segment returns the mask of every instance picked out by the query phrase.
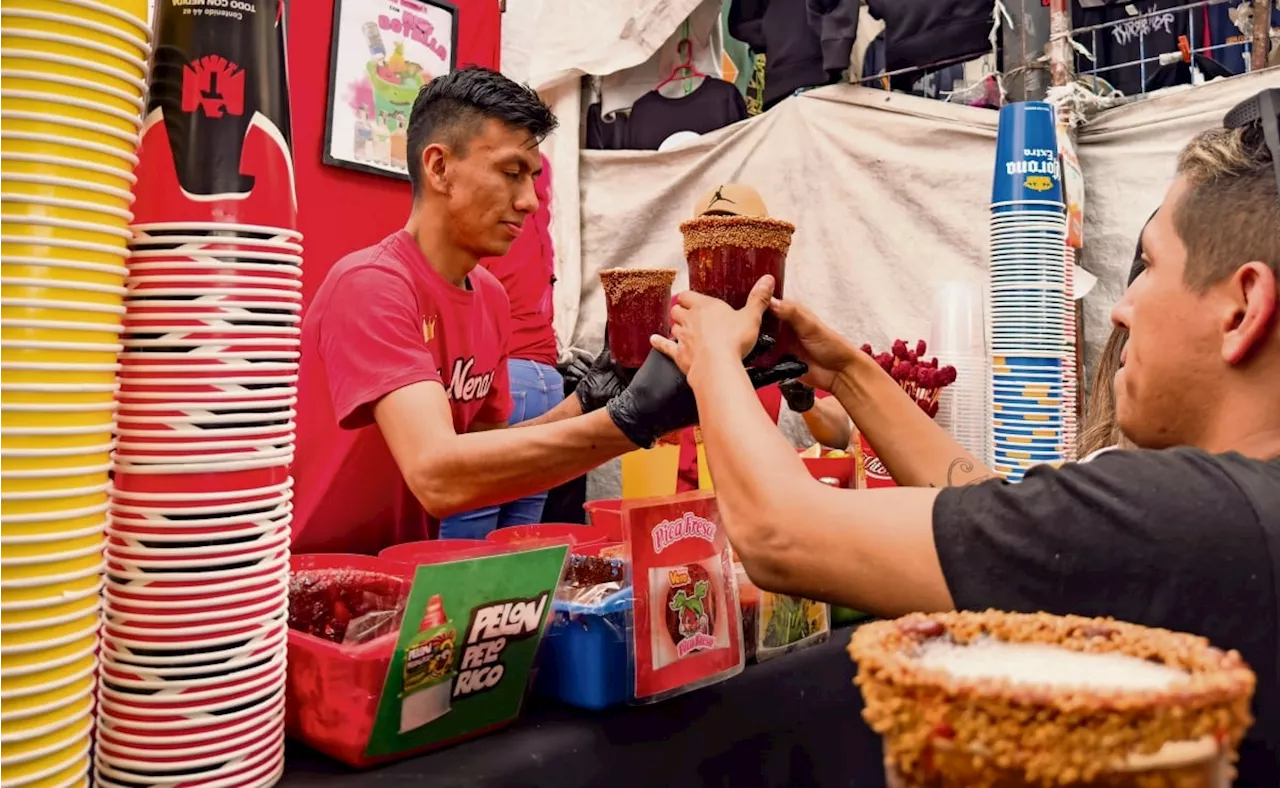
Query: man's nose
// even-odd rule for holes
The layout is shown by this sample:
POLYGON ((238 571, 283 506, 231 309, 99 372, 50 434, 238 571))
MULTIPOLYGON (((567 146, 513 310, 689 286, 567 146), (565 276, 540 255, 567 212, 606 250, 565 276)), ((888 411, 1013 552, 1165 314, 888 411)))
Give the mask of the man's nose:
POLYGON ((539 206, 539 201, 531 179, 523 183, 517 196, 514 206, 517 210, 525 214, 530 214, 536 211, 539 206))

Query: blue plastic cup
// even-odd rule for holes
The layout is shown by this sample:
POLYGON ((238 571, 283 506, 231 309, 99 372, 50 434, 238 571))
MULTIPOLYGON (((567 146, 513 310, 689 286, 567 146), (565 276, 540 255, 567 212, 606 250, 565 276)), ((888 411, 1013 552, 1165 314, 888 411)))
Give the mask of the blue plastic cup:
POLYGON ((1056 141, 1055 109, 1048 103, 1032 101, 1009 104, 1000 110, 996 148, 996 167, 993 181, 992 208, 994 213, 1008 213, 1026 210, 1043 210, 1063 205, 1062 176, 1056 141))

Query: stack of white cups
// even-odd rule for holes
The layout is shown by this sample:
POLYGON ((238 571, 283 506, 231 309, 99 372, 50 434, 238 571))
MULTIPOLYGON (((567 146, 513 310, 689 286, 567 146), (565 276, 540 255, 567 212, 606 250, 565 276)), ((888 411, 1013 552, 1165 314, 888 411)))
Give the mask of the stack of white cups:
POLYGON ((956 382, 943 389, 939 397, 938 423, 967 450, 988 465, 991 461, 989 431, 991 420, 989 373, 989 356, 986 350, 983 299, 983 288, 977 283, 954 281, 943 284, 935 293, 932 304, 929 347, 939 360, 939 364, 953 366, 957 373, 956 382))

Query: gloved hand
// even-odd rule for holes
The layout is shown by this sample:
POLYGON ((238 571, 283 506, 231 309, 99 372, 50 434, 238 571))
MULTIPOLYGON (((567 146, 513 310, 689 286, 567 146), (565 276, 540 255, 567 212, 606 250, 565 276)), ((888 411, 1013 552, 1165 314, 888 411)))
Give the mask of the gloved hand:
MULTIPOLYGON (((641 448, 650 448, 662 435, 694 425, 698 422, 697 402, 687 380, 673 361, 659 351, 653 349, 624 392, 608 402, 606 409, 613 421, 628 439, 641 448)), ((771 368, 746 370, 755 389, 805 375, 808 366, 792 357, 787 357, 771 368)))
POLYGON ((601 352, 590 365, 578 384, 575 392, 584 413, 589 413, 601 407, 624 391, 632 380, 633 372, 622 367, 614 362, 609 350, 607 330, 606 328, 604 345, 601 352))
POLYGON ((803 413, 808 411, 815 405, 815 392, 813 388, 804 384, 797 380, 787 380, 780 385, 781 392, 789 407, 794 413, 803 413))
POLYGON ((576 348, 569 349, 571 356, 568 362, 557 365, 557 370, 562 374, 564 395, 568 396, 575 392, 578 385, 590 370, 591 365, 594 361, 594 357, 589 352, 576 348))

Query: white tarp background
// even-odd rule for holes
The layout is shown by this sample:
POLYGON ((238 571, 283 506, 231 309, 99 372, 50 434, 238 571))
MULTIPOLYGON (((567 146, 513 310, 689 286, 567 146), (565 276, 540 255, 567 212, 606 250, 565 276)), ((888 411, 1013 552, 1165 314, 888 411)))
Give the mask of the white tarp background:
MULTIPOLYGON (((787 100, 762 115, 706 136, 689 147, 669 152, 580 150, 577 128, 581 112, 581 74, 607 74, 639 66, 669 50, 681 22, 701 4, 696 0, 619 0, 604 4, 562 0, 518 0, 508 4, 541 3, 522 76, 542 92, 566 125, 546 145, 554 173, 554 233, 557 254, 556 329, 561 345, 600 349, 605 312, 597 274, 603 267, 678 267, 677 290, 687 286, 678 224, 690 216, 695 198, 721 181, 750 183, 763 194, 771 214, 797 224, 787 269, 786 294, 806 302, 847 337, 881 347, 894 338, 928 337, 931 292, 941 282, 959 279, 983 282, 987 263, 987 218, 994 159, 996 112, 846 85, 819 89, 787 100)), ((1087 300, 1084 329, 1090 359, 1109 334, 1109 311, 1123 290, 1139 228, 1160 201, 1174 171, 1177 152, 1194 133, 1219 124, 1229 107, 1264 87, 1280 84, 1280 70, 1276 69, 1172 92, 1102 113, 1080 129, 1078 151, 1086 183, 1085 249, 1079 262, 1101 280, 1087 300)), ((617 494, 616 470, 593 473, 592 498, 617 494)), ((801 433, 796 417, 784 413, 784 430, 801 433)))

